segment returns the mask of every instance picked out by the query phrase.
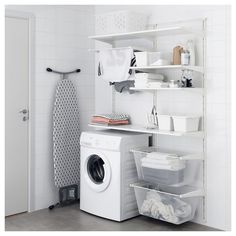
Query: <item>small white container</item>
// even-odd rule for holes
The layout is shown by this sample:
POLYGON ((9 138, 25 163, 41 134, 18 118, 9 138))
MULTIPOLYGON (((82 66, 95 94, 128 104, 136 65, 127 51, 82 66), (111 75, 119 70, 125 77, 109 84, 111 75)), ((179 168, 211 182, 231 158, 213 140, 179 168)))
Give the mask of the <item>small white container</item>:
POLYGON ((172 117, 169 115, 157 115, 158 119, 158 124, 159 130, 167 131, 171 131, 173 130, 173 126, 172 117))
POLYGON ((135 52, 136 61, 136 65, 139 67, 146 66, 152 65, 151 64, 159 59, 160 59, 160 52, 149 52, 146 51, 142 52, 135 52))
POLYGON ((136 63, 137 67, 146 66, 148 65, 148 52, 144 51, 146 52, 136 52, 134 53, 136 58, 136 63))
POLYGON ((190 53, 187 51, 183 52, 181 54, 181 65, 189 65, 190 61, 190 53))
POLYGON ((199 130, 199 125, 200 117, 196 116, 172 116, 173 120, 174 127, 174 131, 181 132, 195 132, 199 130))
POLYGON ((171 59, 170 61, 171 55, 169 52, 159 52, 159 57, 152 61, 149 65, 154 66, 159 66, 170 65, 171 63, 171 59))
POLYGON ((161 58, 161 52, 149 52, 148 55, 148 65, 150 65, 161 58))

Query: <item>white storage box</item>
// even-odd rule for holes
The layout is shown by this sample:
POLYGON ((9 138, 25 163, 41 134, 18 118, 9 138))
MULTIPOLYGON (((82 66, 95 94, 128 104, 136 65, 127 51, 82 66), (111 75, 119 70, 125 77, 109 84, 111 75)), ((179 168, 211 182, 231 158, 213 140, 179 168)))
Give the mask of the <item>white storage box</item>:
POLYGON ((203 163, 203 157, 202 153, 194 154, 183 153, 177 152, 174 153, 167 150, 160 149, 156 147, 142 147, 131 150, 132 153, 133 151, 137 171, 139 180, 145 181, 154 184, 168 185, 170 186, 177 187, 182 186, 188 184, 193 184, 201 178, 200 173, 200 169, 203 163), (174 165, 170 167, 165 168, 157 166, 154 161, 147 161, 147 156, 150 157, 150 153, 161 153, 162 156, 168 156, 167 160, 171 161, 174 160, 174 165), (151 162, 151 165, 147 165, 147 162, 151 162))
POLYGON ((136 52, 134 53, 136 58, 136 63, 137 67, 148 66, 159 59, 160 57, 160 52, 149 52, 145 51, 143 52, 136 52))
POLYGON ((181 224, 188 221, 192 220, 194 217, 199 203, 202 196, 204 195, 202 189, 195 189, 191 187, 172 188, 170 187, 159 187, 155 185, 151 185, 147 183, 137 183, 130 186, 134 188, 137 203, 140 214, 157 219, 171 223, 176 224, 181 224))
POLYGON ((147 15, 130 11, 119 11, 117 12, 112 12, 99 15, 96 15, 96 34, 109 34, 124 33, 128 32, 145 30, 147 23, 148 19, 147 15))
POLYGON ((157 58, 156 57, 154 61, 153 59, 149 65, 152 66, 159 66, 170 65, 171 63, 171 61, 172 53, 166 52, 159 52, 159 54, 157 58))
POLYGON ((172 116, 174 125, 174 131, 181 132, 194 132, 199 130, 199 125, 200 117, 196 116, 172 116))
POLYGON ((169 115, 157 115, 158 119, 158 124, 159 130, 167 131, 171 131, 173 130, 173 126, 172 117, 169 115))

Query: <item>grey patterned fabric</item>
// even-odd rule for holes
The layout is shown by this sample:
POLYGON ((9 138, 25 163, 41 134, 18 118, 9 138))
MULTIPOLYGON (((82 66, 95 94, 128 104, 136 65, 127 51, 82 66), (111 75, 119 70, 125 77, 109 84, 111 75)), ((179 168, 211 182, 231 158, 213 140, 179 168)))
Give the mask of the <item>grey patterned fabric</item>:
POLYGON ((56 187, 61 187, 70 185, 75 184, 79 185, 80 179, 80 150, 79 141, 80 137, 79 122, 79 111, 77 102, 76 91, 74 87, 72 82, 68 79, 63 79, 57 84, 56 94, 53 112, 53 148, 54 170, 54 178, 56 187))

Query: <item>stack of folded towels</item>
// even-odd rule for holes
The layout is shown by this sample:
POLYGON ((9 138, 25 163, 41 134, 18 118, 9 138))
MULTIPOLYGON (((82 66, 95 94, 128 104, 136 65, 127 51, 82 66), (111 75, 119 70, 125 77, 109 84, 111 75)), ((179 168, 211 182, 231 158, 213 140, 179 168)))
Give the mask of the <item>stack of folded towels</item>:
POLYGON ((164 76, 162 74, 146 73, 136 73, 135 76, 135 88, 157 88, 168 87, 168 83, 164 82, 164 76))
POLYGON ((111 113, 113 114, 98 114, 93 116, 91 121, 96 124, 113 125, 126 125, 130 123, 130 119, 129 115, 123 114, 111 113))
POLYGON ((142 167, 150 168, 155 169, 160 169, 164 170, 177 171, 185 168, 185 161, 181 160, 179 160, 178 155, 174 154, 159 152, 150 152, 152 153, 148 153, 146 157, 141 159, 141 163, 142 167))

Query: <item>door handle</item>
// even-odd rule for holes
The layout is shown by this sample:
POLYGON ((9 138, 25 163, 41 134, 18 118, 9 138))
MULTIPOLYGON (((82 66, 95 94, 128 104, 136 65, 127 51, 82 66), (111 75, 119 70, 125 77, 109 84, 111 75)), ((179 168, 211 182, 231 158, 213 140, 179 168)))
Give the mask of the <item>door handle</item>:
POLYGON ((19 111, 19 113, 27 114, 28 112, 28 110, 26 109, 22 109, 24 110, 19 111))
POLYGON ((30 119, 29 118, 28 116, 24 116, 22 119, 24 122, 30 119))
POLYGON ((29 120, 29 111, 26 109, 24 109, 18 112, 21 113, 24 115, 22 119, 23 122, 24 120, 24 122, 28 120, 29 120))

